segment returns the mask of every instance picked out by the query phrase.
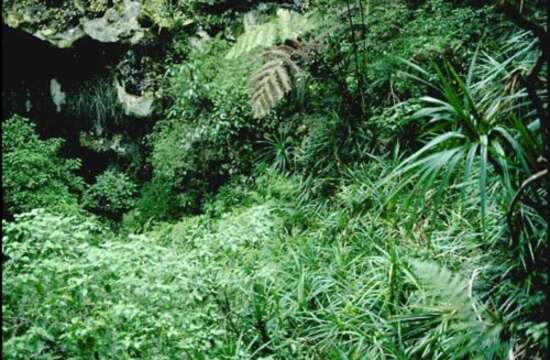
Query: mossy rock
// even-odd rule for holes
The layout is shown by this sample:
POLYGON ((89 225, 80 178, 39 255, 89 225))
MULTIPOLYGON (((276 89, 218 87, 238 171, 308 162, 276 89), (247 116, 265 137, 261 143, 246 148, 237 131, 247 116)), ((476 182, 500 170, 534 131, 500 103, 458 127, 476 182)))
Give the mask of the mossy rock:
POLYGON ((143 37, 145 30, 138 24, 138 19, 141 14, 141 2, 132 0, 115 0, 110 7, 108 0, 91 0, 53 1, 46 4, 39 0, 16 0, 2 2, 2 14, 7 25, 13 28, 17 28, 32 34, 41 39, 49 42, 57 47, 63 48, 72 46, 74 42, 86 36, 101 42, 117 42, 135 44, 143 37))

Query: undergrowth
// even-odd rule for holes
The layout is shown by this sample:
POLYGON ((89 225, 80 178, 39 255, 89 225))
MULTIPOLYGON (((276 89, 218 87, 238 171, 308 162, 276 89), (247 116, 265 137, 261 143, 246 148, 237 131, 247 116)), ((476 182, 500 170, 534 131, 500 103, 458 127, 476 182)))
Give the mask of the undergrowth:
POLYGON ((288 5, 196 1, 186 4, 169 1, 146 1, 144 17, 164 36, 173 35, 162 81, 161 104, 154 120, 122 118, 110 83, 100 79, 68 99, 69 114, 95 127, 97 139, 107 127, 128 130, 132 121, 138 121, 152 132, 133 143, 138 161, 117 158, 89 185, 73 174, 81 163, 58 154, 63 139, 40 139, 30 121, 16 116, 4 123, 3 189, 6 194, 3 243, 3 352, 6 359, 483 359, 548 359, 548 159, 546 42, 539 2, 499 2, 443 1, 332 1, 298 2, 288 5))

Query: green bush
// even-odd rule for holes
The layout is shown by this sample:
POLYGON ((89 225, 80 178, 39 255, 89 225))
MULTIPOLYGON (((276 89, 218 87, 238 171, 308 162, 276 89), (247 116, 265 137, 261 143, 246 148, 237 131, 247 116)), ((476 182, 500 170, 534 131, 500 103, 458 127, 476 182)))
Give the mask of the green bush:
POLYGON ((145 224, 152 221, 163 221, 177 218, 182 212, 184 208, 184 204, 179 196, 174 196, 175 191, 172 184, 168 181, 164 181, 161 177, 157 177, 143 185, 139 196, 136 200, 134 209, 124 215, 123 224, 125 228, 137 231, 142 229, 145 224))
POLYGON ((3 206, 6 214, 15 214, 40 207, 71 208, 76 206, 79 192, 83 190, 83 180, 74 173, 80 168, 80 159, 63 159, 59 153, 64 141, 56 138, 41 140, 36 133, 35 126, 30 120, 16 115, 2 123, 2 185, 4 196, 3 206))
POLYGON ((213 225, 201 218, 189 218, 174 226, 165 226, 156 233, 145 236, 132 236, 128 239, 117 239, 90 221, 63 217, 37 210, 17 218, 14 223, 6 224, 3 248, 7 260, 3 266, 3 353, 6 359, 53 358, 156 358, 160 359, 185 358, 233 358, 239 352, 224 340, 229 333, 217 300, 223 296, 225 286, 233 289, 246 276, 241 265, 254 260, 254 248, 268 241, 277 230, 278 225, 268 205, 238 211, 213 225), (251 249, 250 256, 240 256, 243 249, 251 249))
POLYGON ((83 195, 82 203, 85 208, 95 213, 114 219, 120 219, 123 213, 127 211, 134 205, 137 186, 125 173, 114 170, 108 170, 96 177, 96 182, 87 189, 83 195))
MULTIPOLYGON (((493 353, 492 359, 504 359, 514 344, 506 331, 518 334, 517 328, 528 329, 537 342, 546 334, 539 324, 514 321, 514 311, 497 307, 486 297, 493 291, 481 269, 494 267, 500 260, 493 249, 482 246, 475 204, 462 204, 453 196, 440 199, 438 221, 429 221, 407 211, 399 201, 390 213, 382 210, 379 205, 385 202, 399 183, 396 179, 377 187, 378 179, 390 174, 396 160, 381 159, 351 173, 339 186, 330 204, 302 200, 299 178, 287 178, 271 171, 263 174, 253 186, 220 193, 220 208, 213 208, 215 219, 204 215, 185 218, 175 224, 161 224, 145 235, 117 238, 88 221, 66 218, 38 211, 17 218, 15 223, 7 224, 3 250, 7 257, 4 267, 4 353, 8 359, 65 356, 72 357, 191 358, 253 358, 258 355, 285 358, 338 359, 337 354, 344 354, 349 358, 385 358, 387 354, 398 354, 403 358, 434 358, 456 353, 470 359, 493 353), (231 205, 234 195, 246 199, 231 205), (406 224, 416 222, 412 230, 406 224)), ((490 227, 500 230, 499 212, 492 206, 490 227)))
POLYGON ((482 38, 484 26, 494 17, 492 8, 488 6, 478 9, 453 5, 449 1, 431 0, 425 2, 417 9, 413 11, 402 2, 380 5, 374 8, 367 20, 369 25, 367 49, 369 60, 367 71, 369 80, 368 95, 377 102, 383 99, 386 105, 410 97, 418 97, 422 95, 423 87, 408 78, 400 76, 399 70, 403 68, 398 58, 429 64, 433 62, 439 63, 444 59, 455 64, 466 65, 473 54, 476 45, 482 38))
POLYGON ((249 173, 257 156, 258 141, 267 130, 275 126, 274 119, 253 119, 248 103, 247 86, 248 62, 226 61, 223 57, 229 46, 227 42, 219 39, 212 39, 206 43, 202 49, 196 49, 186 63, 172 66, 168 72, 167 79, 170 84, 169 91, 172 98, 172 105, 166 110, 166 118, 156 124, 154 132, 149 139, 153 149, 150 160, 153 168, 153 177, 170 184, 175 197, 179 196, 182 207, 191 210, 199 209, 205 195, 221 186, 231 176, 249 173))

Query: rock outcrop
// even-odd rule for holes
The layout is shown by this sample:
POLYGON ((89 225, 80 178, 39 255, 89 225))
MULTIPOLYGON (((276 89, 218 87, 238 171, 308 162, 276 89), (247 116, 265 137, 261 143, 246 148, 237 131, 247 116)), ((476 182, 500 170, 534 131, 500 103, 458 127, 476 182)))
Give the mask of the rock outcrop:
MULTIPOLYGON (((133 45, 140 46, 140 42, 144 37, 147 30, 140 25, 139 21, 142 11, 142 1, 136 0, 88 0, 56 1, 46 2, 42 0, 7 0, 2 3, 2 14, 4 23, 8 26, 28 33, 59 48, 76 48, 75 41, 87 37, 101 43, 115 43, 124 46, 133 45)), ((139 93, 132 94, 128 93, 126 88, 117 84, 118 98, 127 116, 146 117, 151 114, 153 99, 146 96, 138 96, 139 93)), ((50 92, 57 111, 60 112, 64 104, 64 95, 58 82, 54 78, 50 85, 50 92)), ((122 79, 126 82, 135 82, 135 79, 122 79)), ((142 68, 138 72, 143 72, 142 68)))
POLYGON ((102 17, 92 19, 82 18, 80 22, 85 33, 92 38, 101 42, 119 42, 123 41, 132 44, 138 43, 144 35, 144 31, 138 23, 138 18, 140 14, 141 5, 138 1, 124 0, 122 10, 118 11, 113 8, 109 8, 102 17))
POLYGON ((116 87, 118 100, 122 106, 126 115, 129 116, 140 117, 138 118, 148 117, 152 113, 153 97, 146 95, 138 96, 127 93, 126 88, 118 83, 114 83, 116 87))
POLYGON ((50 93, 57 112, 61 112, 62 109, 66 102, 66 95, 64 91, 62 89, 61 85, 56 78, 52 78, 50 81, 50 93))
POLYGON ((74 42, 86 36, 98 41, 111 43, 118 42, 123 43, 136 44, 144 35, 145 30, 141 27, 138 21, 141 10, 141 2, 136 0, 115 0, 109 8, 106 1, 102 0, 88 1, 85 6, 84 1, 62 1, 46 4, 39 0, 9 0, 2 3, 2 14, 4 21, 8 26, 28 32, 43 40, 47 41, 57 47, 64 48, 72 46, 74 42))

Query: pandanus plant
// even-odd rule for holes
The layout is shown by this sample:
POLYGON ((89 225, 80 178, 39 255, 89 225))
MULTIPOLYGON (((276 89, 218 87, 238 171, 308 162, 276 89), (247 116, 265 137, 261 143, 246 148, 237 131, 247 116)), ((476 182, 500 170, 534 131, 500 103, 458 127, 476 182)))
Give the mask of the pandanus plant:
POLYGON ((510 198, 518 186, 518 179, 534 173, 541 168, 540 155, 544 149, 539 129, 540 124, 526 91, 514 85, 514 77, 531 61, 530 52, 533 42, 518 50, 513 46, 514 54, 500 62, 486 54, 479 60, 480 50, 476 51, 464 80, 451 65, 435 66, 435 81, 430 81, 431 73, 415 64, 402 60, 414 70, 406 75, 424 83, 433 95, 422 97, 423 107, 413 115, 413 120, 425 121, 426 134, 430 139, 422 148, 404 160, 389 178, 402 177, 401 186, 395 191, 396 196, 404 187, 414 184, 411 196, 407 197, 407 205, 421 197, 415 195, 434 189, 435 199, 457 178, 458 170, 462 169, 463 184, 478 175, 482 223, 486 213, 488 178, 493 170, 497 175, 510 198))

